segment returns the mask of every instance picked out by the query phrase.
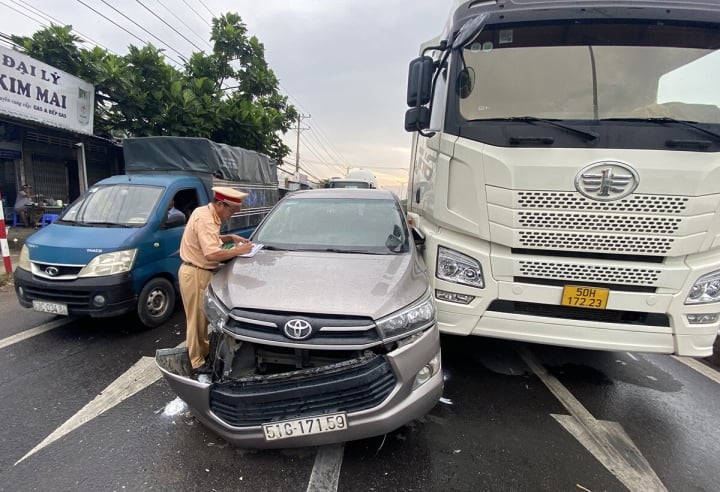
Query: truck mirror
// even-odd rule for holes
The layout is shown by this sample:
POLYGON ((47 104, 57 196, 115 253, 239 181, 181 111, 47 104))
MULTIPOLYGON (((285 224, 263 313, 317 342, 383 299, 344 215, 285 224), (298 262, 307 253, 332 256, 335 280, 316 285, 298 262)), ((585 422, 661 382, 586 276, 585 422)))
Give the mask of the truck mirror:
POLYGON ((184 215, 176 214, 178 215, 171 215, 167 218, 165 223, 164 228, 167 229, 178 227, 185 225, 186 221, 184 215))
POLYGON ((426 107, 421 106, 416 108, 409 109, 406 113, 405 118, 405 130, 409 132, 421 131, 428 128, 430 124, 430 110, 426 107))
POLYGON ((434 63, 431 57, 427 56, 421 56, 411 61, 409 67, 407 94, 407 104, 411 107, 416 107, 425 105, 429 103, 431 98, 431 90, 434 67, 434 63))

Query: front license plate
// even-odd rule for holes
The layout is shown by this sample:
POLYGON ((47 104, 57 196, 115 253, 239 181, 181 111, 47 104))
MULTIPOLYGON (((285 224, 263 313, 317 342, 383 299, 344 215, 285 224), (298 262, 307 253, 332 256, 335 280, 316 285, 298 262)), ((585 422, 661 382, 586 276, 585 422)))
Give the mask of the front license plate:
POLYGON ((332 432, 342 430, 347 428, 346 413, 338 413, 312 417, 300 418, 286 421, 269 423, 262 425, 266 441, 283 439, 293 437, 332 432))
POLYGON ((68 316, 67 305, 58 303, 39 301, 33 301, 33 309, 37 311, 62 315, 68 316))
POLYGON ((598 309, 605 309, 609 295, 609 289, 583 286, 568 285, 564 286, 561 305, 567 306, 587 308, 598 309))

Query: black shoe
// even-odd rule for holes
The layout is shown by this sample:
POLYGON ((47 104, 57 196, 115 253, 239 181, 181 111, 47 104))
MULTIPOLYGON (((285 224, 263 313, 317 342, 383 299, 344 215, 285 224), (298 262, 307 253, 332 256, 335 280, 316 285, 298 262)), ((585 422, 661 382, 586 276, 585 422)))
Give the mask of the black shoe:
POLYGON ((197 376, 203 374, 208 375, 212 375, 214 371, 213 370, 213 366, 207 358, 205 362, 202 366, 201 366, 197 368, 193 369, 193 375, 197 376))

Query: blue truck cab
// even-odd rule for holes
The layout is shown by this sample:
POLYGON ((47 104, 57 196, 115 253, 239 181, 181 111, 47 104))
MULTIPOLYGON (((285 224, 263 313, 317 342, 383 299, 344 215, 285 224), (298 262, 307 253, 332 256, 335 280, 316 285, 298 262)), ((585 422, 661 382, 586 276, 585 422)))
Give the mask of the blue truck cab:
POLYGON ((144 137, 124 142, 126 174, 111 177, 98 182, 68 207, 54 223, 39 230, 26 240, 14 277, 16 296, 23 307, 60 315, 111 317, 135 311, 140 322, 147 327, 156 327, 168 320, 174 310, 178 294, 177 272, 181 263, 179 247, 186 220, 194 209, 211 201, 213 184, 232 186, 249 194, 244 210, 223 224, 223 232, 233 232, 248 236, 277 200, 277 180, 272 159, 253 152, 214 143, 208 140, 177 137, 144 137), (168 215, 168 211, 173 206, 183 214, 168 215), (257 174, 257 166, 269 168, 257 174))

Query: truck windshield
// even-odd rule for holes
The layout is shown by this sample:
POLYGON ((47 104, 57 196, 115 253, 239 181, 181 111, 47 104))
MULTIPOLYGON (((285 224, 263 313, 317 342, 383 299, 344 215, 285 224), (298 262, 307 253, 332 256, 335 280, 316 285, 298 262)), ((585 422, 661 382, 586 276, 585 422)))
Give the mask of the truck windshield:
POLYGON ((702 27, 650 24, 605 25, 599 24, 532 25, 498 29, 487 29, 463 51, 466 71, 460 74, 457 94, 461 115, 468 121, 525 117, 565 120, 587 120, 665 118, 720 125, 720 87, 717 83, 720 73, 720 32, 702 27))
POLYGON ((163 191, 163 187, 123 184, 97 186, 92 188, 84 195, 70 206, 61 218, 61 221, 85 225, 120 226, 134 226, 139 227, 145 224, 158 203, 163 191))
POLYGON ((361 181, 344 180, 340 181, 331 181, 328 187, 331 188, 370 188, 370 184, 365 181, 361 181))

